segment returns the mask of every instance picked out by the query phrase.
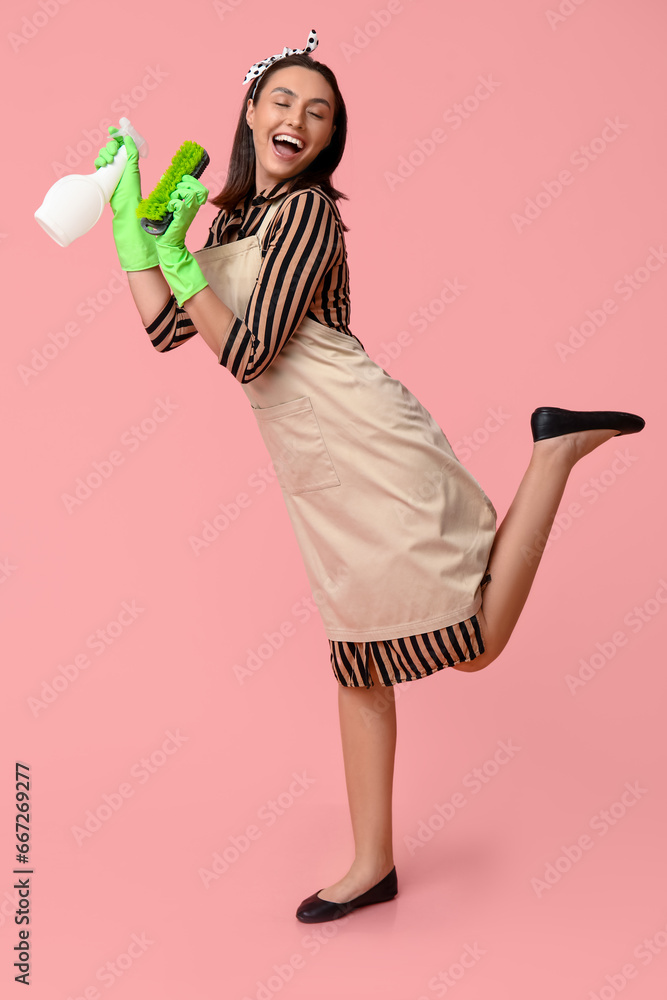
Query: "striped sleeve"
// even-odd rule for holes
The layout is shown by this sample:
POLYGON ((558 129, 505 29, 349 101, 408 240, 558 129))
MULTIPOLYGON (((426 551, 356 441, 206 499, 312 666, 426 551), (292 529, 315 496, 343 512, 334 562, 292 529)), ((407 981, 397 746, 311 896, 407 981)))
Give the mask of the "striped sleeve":
MULTIPOLYGON (((196 335, 198 331, 185 309, 179 307, 173 294, 156 318, 149 324, 145 328, 154 347, 161 352, 167 351, 179 346, 196 335)), ((211 224, 205 246, 215 245, 215 235, 221 233, 227 218, 227 213, 222 209, 211 224)))
POLYGON ((263 373, 284 347, 307 313, 314 295, 328 272, 344 252, 344 246, 339 234, 334 212, 326 198, 310 188, 290 199, 285 207, 278 212, 272 237, 264 255, 259 275, 243 319, 235 317, 224 334, 218 362, 230 370, 238 382, 249 382, 263 373))
POLYGON ((197 329, 186 311, 178 306, 173 294, 158 315, 150 324, 145 327, 152 344, 158 351, 163 352, 176 348, 197 334, 197 329))

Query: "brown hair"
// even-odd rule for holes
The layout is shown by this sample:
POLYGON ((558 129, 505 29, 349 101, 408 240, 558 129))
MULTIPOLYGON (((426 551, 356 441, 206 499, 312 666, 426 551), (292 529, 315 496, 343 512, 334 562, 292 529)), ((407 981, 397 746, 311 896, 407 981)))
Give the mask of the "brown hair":
MULTIPOLYGON (((345 146, 347 130, 347 111, 334 74, 325 64, 315 61, 307 54, 295 54, 275 61, 256 82, 253 99, 256 104, 267 82, 275 71, 293 65, 303 66, 311 70, 319 72, 330 85, 335 97, 334 123, 336 127, 329 145, 322 150, 309 166, 293 178, 288 188, 289 193, 310 187, 316 184, 334 201, 349 197, 334 187, 330 178, 342 158, 345 146)), ((226 181, 222 191, 209 203, 230 213, 253 187, 255 179, 255 155, 252 131, 246 121, 247 95, 243 100, 234 138, 226 181)), ((343 230, 348 231, 349 227, 343 225, 343 230)))

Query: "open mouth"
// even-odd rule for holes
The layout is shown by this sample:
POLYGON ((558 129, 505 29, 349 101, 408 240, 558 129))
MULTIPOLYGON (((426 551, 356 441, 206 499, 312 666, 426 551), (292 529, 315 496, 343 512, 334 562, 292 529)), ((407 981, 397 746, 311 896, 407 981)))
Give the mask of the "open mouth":
POLYGON ((272 137, 272 146, 277 156, 282 159, 287 160, 291 160, 297 157, 303 150, 303 144, 297 140, 289 138, 279 133, 272 137))

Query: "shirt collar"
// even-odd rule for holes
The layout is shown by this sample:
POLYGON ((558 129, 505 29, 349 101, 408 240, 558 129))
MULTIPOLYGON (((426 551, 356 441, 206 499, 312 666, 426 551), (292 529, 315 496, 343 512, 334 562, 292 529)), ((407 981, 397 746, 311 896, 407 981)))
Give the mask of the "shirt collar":
POLYGON ((269 201, 272 201, 281 196, 289 191, 290 185, 293 178, 289 178, 271 187, 262 189, 251 201, 251 206, 259 206, 264 204, 269 201))

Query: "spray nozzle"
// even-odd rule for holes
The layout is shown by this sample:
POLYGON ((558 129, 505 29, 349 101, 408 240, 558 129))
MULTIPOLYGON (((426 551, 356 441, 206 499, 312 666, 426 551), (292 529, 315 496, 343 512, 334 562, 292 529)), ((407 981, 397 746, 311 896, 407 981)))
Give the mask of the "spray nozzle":
POLYGON ((144 157, 148 156, 148 143, 134 128, 126 117, 119 118, 119 128, 113 137, 126 136, 130 136, 134 141, 138 151, 139 156, 144 157))

